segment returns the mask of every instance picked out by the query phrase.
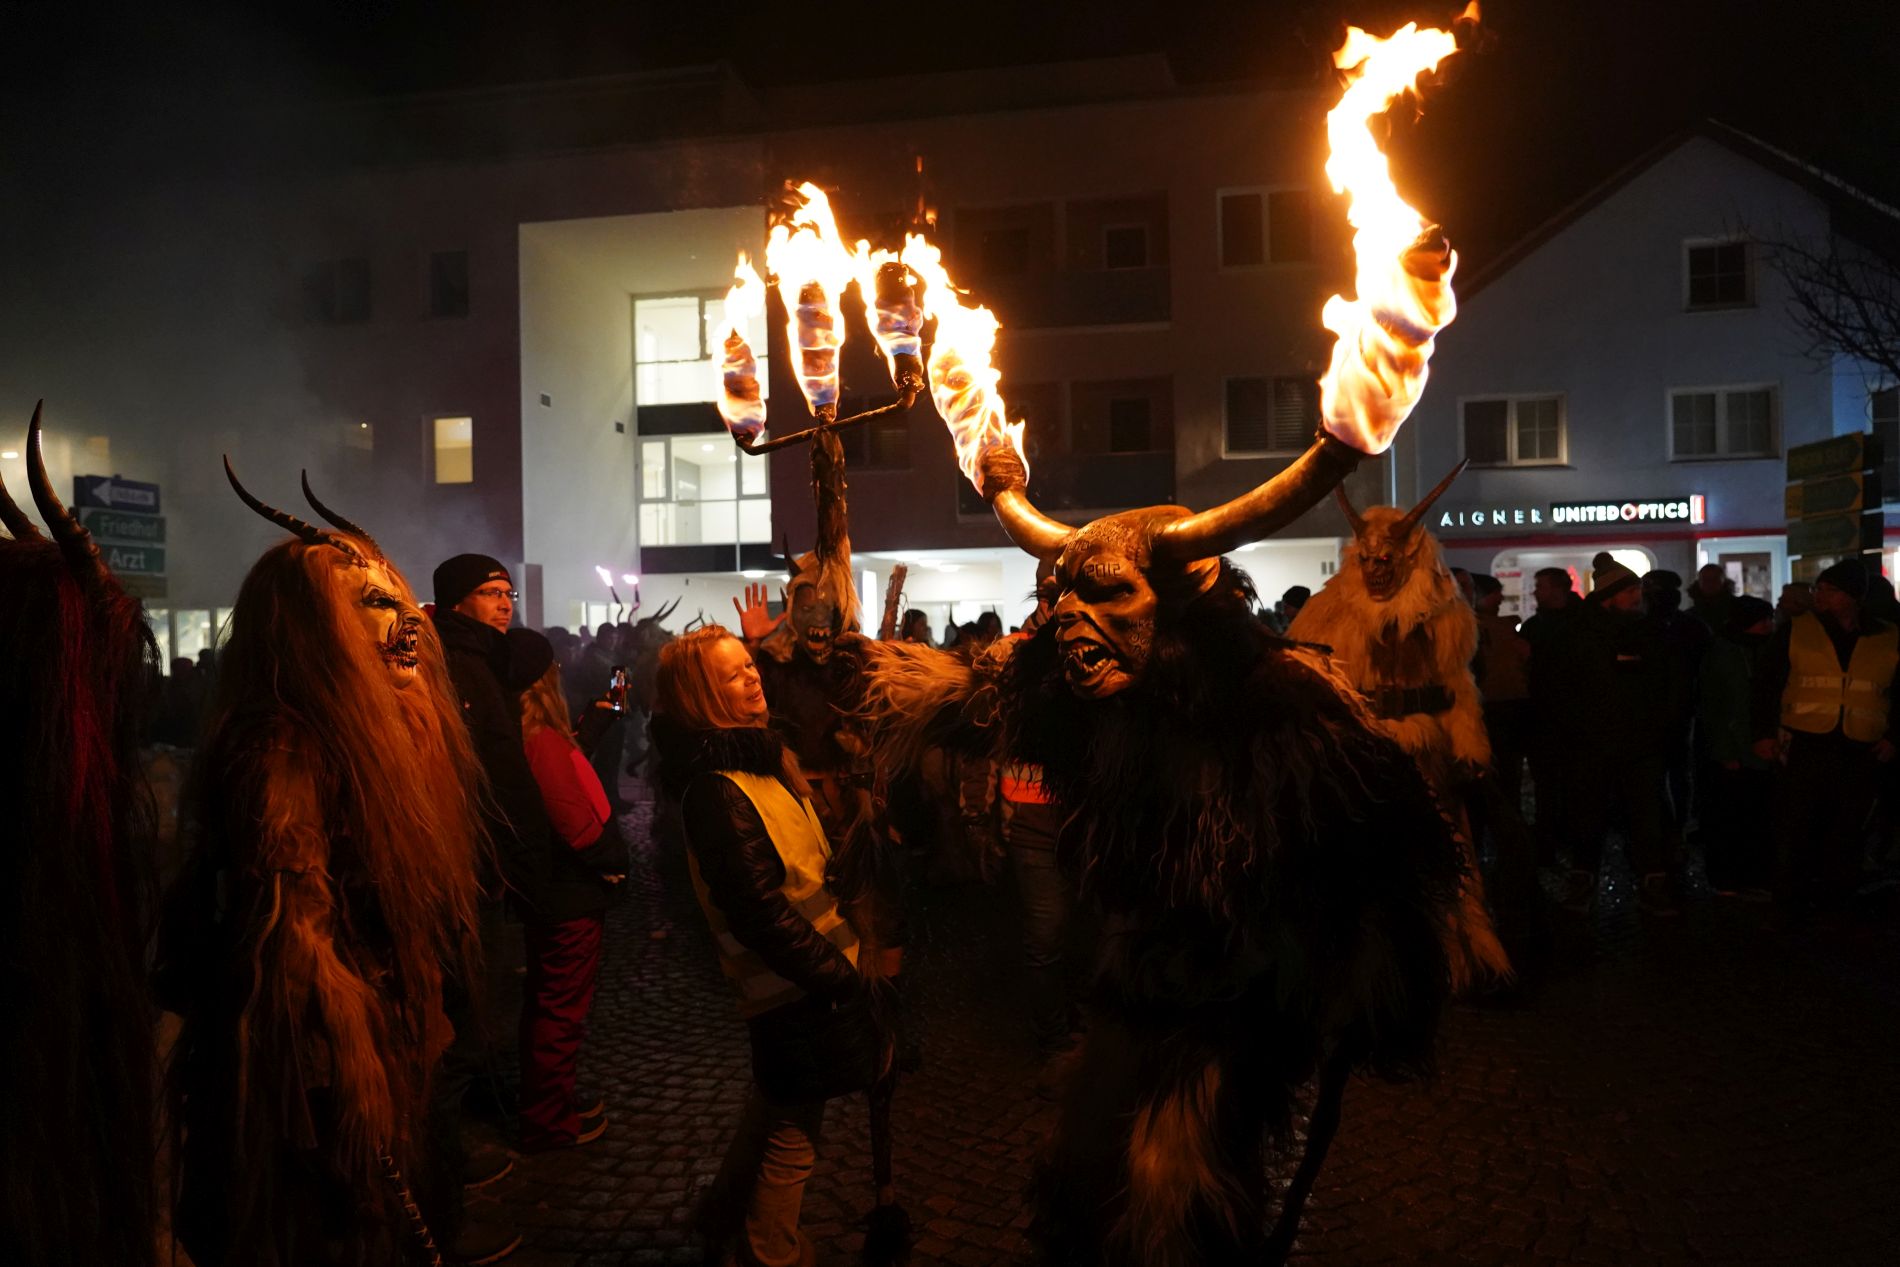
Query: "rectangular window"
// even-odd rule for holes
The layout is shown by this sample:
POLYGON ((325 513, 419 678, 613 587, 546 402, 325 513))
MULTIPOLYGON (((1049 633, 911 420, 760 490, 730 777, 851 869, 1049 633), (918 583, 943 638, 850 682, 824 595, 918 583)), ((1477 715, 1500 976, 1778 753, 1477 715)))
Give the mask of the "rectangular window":
POLYGON ((639 535, 642 546, 683 545, 723 545, 768 541, 771 524, 767 457, 742 454, 723 433, 685 435, 642 438, 639 443, 639 535))
POLYGON ((1223 267, 1246 267, 1262 264, 1265 260, 1265 208, 1258 192, 1222 194, 1219 201, 1221 263, 1223 267))
POLYGON ((1309 262, 1313 257, 1311 193, 1303 189, 1225 191, 1219 195, 1220 256, 1222 267, 1250 267, 1266 263, 1279 264, 1309 262))
POLYGON ((1146 396, 1114 398, 1108 401, 1108 451, 1114 453, 1146 452, 1152 448, 1152 409, 1150 399, 1146 396))
POLYGON ((1462 403, 1464 454, 1474 466, 1520 466, 1561 464, 1565 459, 1565 432, 1562 399, 1557 396, 1530 396, 1469 400, 1462 403))
POLYGON ((1774 457, 1778 453, 1775 388, 1769 387, 1705 389, 1672 392, 1670 398, 1671 459, 1774 457))
POLYGON ((1752 279, 1752 254, 1748 242, 1733 241, 1716 243, 1690 243, 1685 245, 1686 307, 1691 310, 1747 306, 1754 302, 1752 279))
POLYGON ((1300 452, 1311 442, 1319 426, 1319 389, 1316 381, 1291 377, 1239 377, 1226 380, 1224 421, 1226 454, 1232 456, 1300 452))
POLYGON ((470 308, 468 257, 467 251, 432 252, 429 263, 428 286, 428 311, 431 318, 460 318, 468 316, 470 308))
POLYGON ((1881 469, 1883 500, 1900 500, 1900 387, 1887 387, 1870 393, 1869 402, 1870 426, 1879 444, 1882 457, 1881 469))
POLYGON ((307 271, 304 282, 306 319, 325 324, 350 324, 366 322, 371 315, 371 275, 369 261, 365 256, 320 261, 307 271))
MULTIPOLYGON (((638 297, 633 300, 633 342, 636 406, 650 406, 701 403, 716 400, 721 390, 720 371, 725 333, 723 295, 687 294, 638 297)), ((769 380, 765 319, 761 312, 744 333, 757 360, 762 389, 769 380)))
POLYGON ((472 417, 437 417, 432 420, 434 482, 440 484, 470 483, 473 479, 473 461, 472 417))
POLYGON ((1148 267, 1148 233, 1145 225, 1117 225, 1106 227, 1103 232, 1103 259, 1105 269, 1140 269, 1148 267))

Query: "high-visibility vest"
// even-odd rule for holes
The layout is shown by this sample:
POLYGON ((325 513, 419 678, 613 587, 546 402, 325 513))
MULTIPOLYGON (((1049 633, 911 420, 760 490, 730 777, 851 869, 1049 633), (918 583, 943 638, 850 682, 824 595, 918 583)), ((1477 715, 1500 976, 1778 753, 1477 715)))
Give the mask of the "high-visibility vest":
POLYGON ((1886 736, 1889 719, 1888 692, 1900 663, 1900 630, 1889 624, 1876 633, 1859 636, 1845 672, 1841 669, 1839 656, 1818 616, 1803 612, 1792 624, 1789 648, 1790 672, 1782 697, 1781 724, 1792 730, 1825 735, 1839 726, 1847 738, 1869 744, 1886 736))
MULTIPOLYGON (((859 940, 823 880, 831 851, 820 819, 807 798, 796 796, 775 778, 736 771, 720 771, 746 795, 758 813, 783 864, 786 876, 780 890, 795 912, 807 920, 855 965, 859 940)), ((704 882, 693 849, 688 849, 688 865, 696 896, 713 932, 723 971, 737 988, 739 1012, 744 1017, 755 1016, 803 997, 803 990, 768 967, 762 959, 732 935, 724 913, 718 908, 704 882)))

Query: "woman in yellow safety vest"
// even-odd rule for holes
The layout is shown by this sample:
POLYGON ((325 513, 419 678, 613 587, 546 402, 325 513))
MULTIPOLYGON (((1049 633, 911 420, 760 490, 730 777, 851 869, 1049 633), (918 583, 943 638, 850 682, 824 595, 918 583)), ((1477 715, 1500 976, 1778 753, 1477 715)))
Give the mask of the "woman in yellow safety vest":
POLYGON ((659 782, 680 804, 693 884, 750 1035, 754 1083, 732 1144, 698 1220, 711 1259, 730 1245, 739 1263, 783 1267, 812 1262, 814 1250, 797 1225, 804 1186, 813 1164, 826 1097, 859 1088, 826 1085, 837 1064, 878 1059, 876 1026, 871 1020, 867 985, 856 969, 858 939, 824 880, 830 849, 795 757, 766 725, 767 705, 756 668, 743 643, 719 626, 706 626, 673 640, 660 651, 653 730, 659 782))

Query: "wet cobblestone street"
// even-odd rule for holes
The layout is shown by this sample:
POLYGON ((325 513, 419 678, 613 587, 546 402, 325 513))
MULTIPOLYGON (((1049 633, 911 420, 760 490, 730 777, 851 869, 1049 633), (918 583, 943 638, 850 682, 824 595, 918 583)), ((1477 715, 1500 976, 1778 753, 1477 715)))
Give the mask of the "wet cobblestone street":
MULTIPOLYGON (((1517 1007, 1458 1007, 1445 1025, 1439 1078, 1424 1086, 1355 1081, 1346 1097, 1344 1122, 1308 1210, 1296 1260, 1321 1265, 1562 1263, 1893 1264, 1900 1254, 1900 938, 1892 922, 1777 934, 1759 928, 1758 909, 1692 893, 1680 919, 1640 917, 1625 884, 1613 884, 1588 936, 1575 936, 1559 968, 1517 1007)), ((475 1214, 515 1222, 528 1241, 515 1260, 529 1267, 699 1262, 689 1216, 696 1190, 716 1169, 748 1081, 745 1036, 683 872, 638 848, 629 897, 614 913, 581 1083, 606 1095, 611 1123, 605 1138, 577 1150, 522 1158, 513 1174, 474 1198, 475 1214)), ((896 1106, 897 1183, 917 1228, 913 1264, 1030 1263, 1021 1190, 1051 1107, 1036 1092, 1037 1069, 1019 995, 1013 893, 1006 883, 925 892, 916 965, 928 1030, 925 1069, 901 1085, 896 1106)), ((829 1263, 856 1262, 872 1194, 864 1101, 859 1096, 831 1105, 819 1167, 807 1195, 805 1225, 829 1263)), ((629 839, 646 840, 643 806, 634 808, 629 839)))

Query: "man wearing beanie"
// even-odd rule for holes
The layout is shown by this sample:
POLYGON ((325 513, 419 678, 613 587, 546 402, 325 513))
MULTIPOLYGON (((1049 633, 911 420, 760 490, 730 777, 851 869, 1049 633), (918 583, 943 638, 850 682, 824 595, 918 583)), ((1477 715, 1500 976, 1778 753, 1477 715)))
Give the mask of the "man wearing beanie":
MULTIPOLYGON (((504 891, 532 909, 547 881, 553 856, 551 827, 523 746, 518 694, 507 685, 511 654, 505 632, 512 619, 515 594, 507 567, 487 555, 462 554, 445 561, 434 570, 434 620, 475 753, 487 777, 490 793, 482 807, 482 818, 500 874, 485 874, 481 932, 485 960, 495 959, 504 891)), ((491 1062, 468 990, 461 990, 449 1017, 457 1032, 437 1071, 431 1090, 432 1122, 438 1148, 459 1163, 449 1175, 477 1187, 505 1173, 506 1157, 485 1163, 465 1159, 460 1138, 462 1101, 473 1082, 491 1062)), ((450 1262, 483 1263, 498 1261, 519 1238, 492 1228, 472 1227, 457 1237, 462 1191, 458 1183, 428 1211, 432 1225, 446 1223, 450 1262)))
POLYGON ((1555 633, 1549 646, 1551 695, 1547 723, 1561 739, 1560 777, 1572 871, 1564 906, 1575 914, 1588 916, 1596 902, 1604 839, 1619 810, 1627 827, 1626 848, 1644 910, 1655 915, 1675 915, 1673 888, 1667 875, 1664 839, 1664 775, 1668 742, 1685 685, 1674 671, 1674 656, 1643 616, 1643 592, 1637 575, 1604 551, 1593 560, 1592 587, 1576 616, 1555 633))
POLYGON ((1900 656, 1900 628, 1872 617, 1863 608, 1874 575, 1864 561, 1851 556, 1822 571, 1813 587, 1813 610, 1795 616, 1770 642, 1757 685, 1753 713, 1756 754, 1763 760, 1782 760, 1776 791, 1777 850, 1774 893, 1782 920, 1798 916, 1814 895, 1826 909, 1842 909, 1851 901, 1861 878, 1865 821, 1876 795, 1882 767, 1895 756, 1890 730, 1900 656))

